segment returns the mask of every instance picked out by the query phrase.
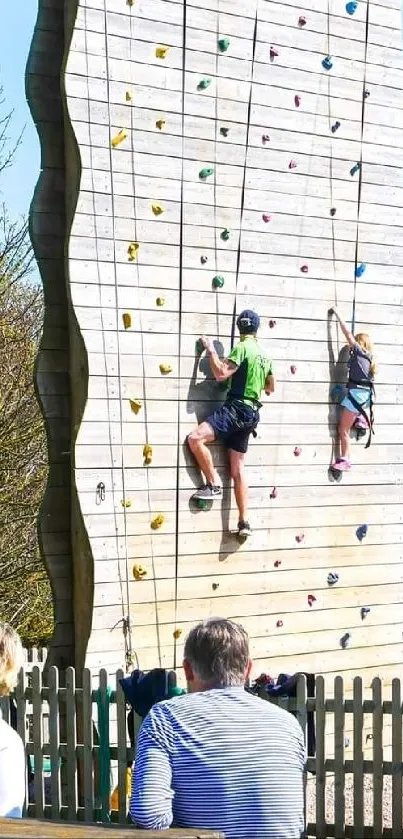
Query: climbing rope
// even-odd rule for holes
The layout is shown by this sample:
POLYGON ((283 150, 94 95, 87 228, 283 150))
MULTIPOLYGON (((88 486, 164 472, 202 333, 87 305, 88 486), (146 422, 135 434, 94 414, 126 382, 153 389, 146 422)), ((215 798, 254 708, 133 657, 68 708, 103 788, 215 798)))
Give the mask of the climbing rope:
MULTIPOLYGON (((333 281, 335 305, 337 308, 338 302, 336 272, 335 268, 336 264, 335 241, 335 227, 334 214, 330 212, 332 236, 332 261, 333 281)), ((333 151, 333 142, 331 138, 329 159, 330 163, 329 179, 330 195, 330 208, 334 207, 333 194, 333 180, 334 176, 333 171, 334 164, 333 151)), ((331 79, 330 75, 327 79, 328 92, 327 96, 328 116, 328 125, 332 134, 336 133, 333 129, 334 126, 331 113, 331 98, 330 89, 331 79)), ((331 5, 331 0, 328 0, 327 11, 327 50, 329 56, 331 49, 330 43, 331 5)))

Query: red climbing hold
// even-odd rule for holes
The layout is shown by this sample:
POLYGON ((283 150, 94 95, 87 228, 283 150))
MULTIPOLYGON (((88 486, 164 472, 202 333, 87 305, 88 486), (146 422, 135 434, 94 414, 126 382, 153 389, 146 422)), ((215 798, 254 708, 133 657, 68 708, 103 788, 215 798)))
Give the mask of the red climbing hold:
POLYGON ((295 446, 294 451, 294 456, 299 456, 301 453, 301 448, 297 446, 295 446))
POLYGON ((296 365, 291 365, 290 368, 290 372, 294 375, 296 373, 297 369, 296 365))
POLYGON ((278 49, 272 46, 270 48, 270 58, 273 59, 276 57, 278 57, 279 53, 278 49))
POLYGON ((308 265, 304 264, 305 265, 302 265, 300 269, 302 273, 308 273, 308 265))
POLYGON ((298 20, 298 25, 302 27, 306 25, 306 17, 302 15, 301 15, 298 20))
POLYGON ((270 494, 270 499, 274 499, 276 498, 278 494, 276 486, 275 488, 274 486, 270 494))
POLYGON ((294 98, 294 102, 296 107, 300 107, 301 101, 301 96, 297 94, 296 94, 294 98))
POLYGON ((269 326, 270 328, 274 328, 275 324, 276 326, 276 321, 272 319, 270 320, 269 321, 269 326))
POLYGON ((295 160, 291 160, 289 163, 289 169, 292 169, 297 168, 297 164, 295 160))
POLYGON ((268 134, 264 134, 263 136, 262 134, 262 143, 265 144, 270 141, 270 136, 268 134))
POLYGON ((312 607, 314 603, 315 601, 316 603, 316 597, 312 594, 308 594, 308 599, 307 597, 309 607, 312 607))
POLYGON ((272 220, 272 216, 268 214, 262 214, 262 218, 263 222, 268 223, 272 220))
POLYGON ((282 620, 278 620, 276 623, 276 627, 279 628, 283 627, 283 622, 282 620))
POLYGON ((303 542, 304 538, 304 534, 297 534, 295 538, 296 542, 299 543, 303 542))
POLYGON ((280 566, 282 564, 281 561, 282 560, 276 560, 274 563, 274 567, 276 568, 280 566))

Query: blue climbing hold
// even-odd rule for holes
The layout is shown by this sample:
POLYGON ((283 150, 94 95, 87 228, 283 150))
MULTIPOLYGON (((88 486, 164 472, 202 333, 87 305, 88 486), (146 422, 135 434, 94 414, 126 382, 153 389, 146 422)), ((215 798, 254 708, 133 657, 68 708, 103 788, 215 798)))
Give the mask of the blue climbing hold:
POLYGON ((339 578, 339 574, 336 572, 329 572, 327 579, 328 584, 330 585, 334 585, 338 582, 339 578))
POLYGON ((331 393, 331 398, 334 403, 340 404, 346 394, 346 386, 339 383, 332 388, 331 393))
POLYGON ((361 542, 367 534, 368 530, 368 526, 366 524, 362 524, 364 525, 359 526, 356 531, 356 535, 359 541, 361 542))
POLYGON ((371 610, 370 607, 362 607, 361 610, 361 619, 364 620, 371 610))
POLYGON ((360 171, 361 167, 361 163, 359 162, 357 162, 350 170, 350 176, 354 176, 356 173, 360 171))
POLYGON ((357 278, 361 277, 364 273, 366 269, 366 264, 364 263, 358 264, 355 270, 355 275, 357 278))
POLYGON ((356 11, 358 7, 358 3, 353 0, 351 2, 347 2, 346 7, 346 11, 349 15, 353 15, 356 11))
POLYGON ((340 646, 344 649, 346 649, 349 645, 350 647, 351 636, 351 632, 347 632, 341 637, 340 642, 340 646))
POLYGON ((331 130, 333 134, 337 131, 341 124, 340 121, 334 121, 336 122, 332 125, 331 130))
POLYGON ((329 70, 331 69, 333 65, 333 61, 331 56, 326 56, 322 61, 322 67, 323 65, 324 69, 329 70))

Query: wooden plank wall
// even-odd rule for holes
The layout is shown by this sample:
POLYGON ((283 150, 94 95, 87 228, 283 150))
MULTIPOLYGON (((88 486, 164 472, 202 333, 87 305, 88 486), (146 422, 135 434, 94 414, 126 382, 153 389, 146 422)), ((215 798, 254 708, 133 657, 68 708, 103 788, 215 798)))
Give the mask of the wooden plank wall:
POLYGON ((184 634, 197 619, 218 614, 239 619, 251 634, 255 671, 362 674, 367 685, 376 674, 389 679, 401 670, 403 618, 402 575, 403 377, 399 351, 403 340, 402 294, 403 148, 402 68, 399 0, 373 1, 361 1, 354 16, 347 15, 344 0, 306 0, 302 8, 288 0, 134 0, 80 0, 65 76, 67 106, 81 156, 82 180, 68 251, 71 299, 88 355, 88 398, 75 449, 75 480, 94 559, 94 610, 86 662, 91 668, 124 666, 123 618, 130 616, 133 646, 141 667, 180 665, 184 634), (257 440, 251 443, 247 461, 253 537, 241 548, 232 534, 237 518, 221 449, 213 452, 226 488, 223 504, 209 513, 192 510, 188 499, 199 477, 183 444, 188 432, 222 397, 203 360, 196 359, 195 342, 202 332, 213 335, 229 350, 234 307, 253 306, 262 316, 261 340, 276 366, 277 393, 265 402, 257 440), (376 344, 379 366, 375 438, 370 449, 354 444, 354 467, 339 486, 328 481, 336 409, 329 405, 330 382, 343 341, 334 324, 329 328, 326 309, 336 302, 348 320, 356 299, 356 330, 368 330, 376 344), (359 261, 367 264, 366 272, 354 283, 356 237, 359 261), (133 563, 142 564, 148 573, 141 583, 132 578, 133 563), (142 455, 145 442, 153 446, 153 463, 145 468, 142 455), (160 530, 152 532, 149 522, 160 513, 166 518, 160 530), (229 50, 220 55, 216 41, 223 36, 230 40, 229 50), (128 243, 139 243, 137 259, 128 262, 128 243), (110 141, 122 128, 128 136, 114 149, 110 141), (225 275, 224 288, 212 290, 213 275, 225 275), (360 544, 356 528, 365 523, 369 533, 360 544), (340 574, 337 586, 326 584, 329 571, 340 574), (204 166, 215 171, 204 183, 198 175, 204 166), (349 171, 362 158, 362 183, 357 175, 349 171), (334 67, 326 72, 321 61, 330 53, 334 67), (161 377, 159 363, 171 364, 172 373, 161 377), (157 46, 169 46, 165 59, 156 57, 157 46), (350 646, 342 650, 340 638, 351 632, 350 646), (131 314, 131 327, 124 329, 122 313, 131 314), (157 202, 165 212, 154 217, 151 205, 157 202), (232 232, 226 243, 219 236, 225 227, 232 232), (197 88, 204 77, 212 81, 204 91, 197 88), (128 400, 143 404, 136 416, 128 400), (360 619, 363 605, 372 608, 365 620, 360 619), (369 91, 362 122, 363 89, 369 91), (270 61, 270 45, 279 53, 270 61), (175 643, 174 629, 184 633, 175 643))

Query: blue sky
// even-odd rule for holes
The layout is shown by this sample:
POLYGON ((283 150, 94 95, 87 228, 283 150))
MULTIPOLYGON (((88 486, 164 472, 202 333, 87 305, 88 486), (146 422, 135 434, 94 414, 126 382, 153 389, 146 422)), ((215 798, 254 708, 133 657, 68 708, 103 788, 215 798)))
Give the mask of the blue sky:
POLYGON ((1 116, 14 109, 12 132, 14 138, 25 128, 21 145, 17 152, 14 165, 0 177, 0 200, 5 203, 11 217, 28 214, 30 203, 39 172, 40 162, 40 152, 36 129, 32 121, 25 96, 25 68, 37 12, 37 0, 22 0, 22 3, 2 1, 1 6, 0 47, 0 84, 3 88, 4 105, 0 108, 1 116))

